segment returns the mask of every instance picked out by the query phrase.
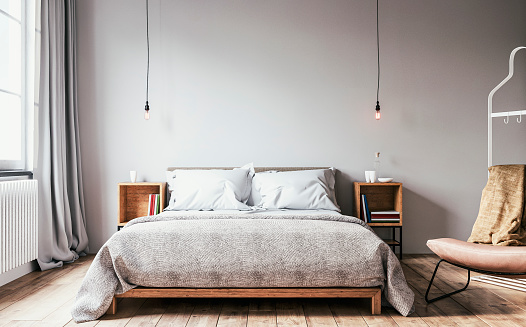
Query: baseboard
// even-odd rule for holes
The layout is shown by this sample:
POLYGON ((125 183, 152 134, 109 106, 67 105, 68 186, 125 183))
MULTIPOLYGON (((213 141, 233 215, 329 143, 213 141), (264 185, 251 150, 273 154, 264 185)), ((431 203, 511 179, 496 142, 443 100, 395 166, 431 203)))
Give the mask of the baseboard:
POLYGON ((29 262, 18 267, 10 270, 4 273, 0 274, 0 286, 2 286, 27 274, 31 272, 40 269, 36 260, 32 260, 34 261, 29 262))

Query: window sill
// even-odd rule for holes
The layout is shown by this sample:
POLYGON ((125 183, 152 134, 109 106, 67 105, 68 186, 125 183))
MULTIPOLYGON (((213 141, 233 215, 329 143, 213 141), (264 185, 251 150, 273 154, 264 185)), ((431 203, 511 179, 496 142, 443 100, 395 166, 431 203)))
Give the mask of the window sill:
POLYGON ((12 177, 27 176, 32 179, 33 177, 33 173, 32 171, 20 170, 0 170, 0 177, 12 177))

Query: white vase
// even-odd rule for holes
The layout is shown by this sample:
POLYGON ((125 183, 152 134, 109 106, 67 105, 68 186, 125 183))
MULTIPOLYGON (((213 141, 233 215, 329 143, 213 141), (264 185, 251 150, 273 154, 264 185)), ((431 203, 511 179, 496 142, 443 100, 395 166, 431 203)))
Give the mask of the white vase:
POLYGON ((130 171, 130 181, 133 183, 135 183, 137 179, 137 171, 130 171))

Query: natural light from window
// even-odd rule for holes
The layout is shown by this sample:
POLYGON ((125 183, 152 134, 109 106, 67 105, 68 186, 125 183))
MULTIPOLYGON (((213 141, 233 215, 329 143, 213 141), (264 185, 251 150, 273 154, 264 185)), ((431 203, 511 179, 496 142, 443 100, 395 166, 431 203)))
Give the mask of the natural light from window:
POLYGON ((18 0, 0 0, 0 9, 6 14, 0 15, 0 50, 0 91, 0 137, 0 160, 22 160, 22 117, 21 113, 22 109, 21 99, 22 77, 22 44, 21 5, 22 1, 18 0))
POLYGON ((35 24, 38 0, 0 0, 0 170, 28 168, 28 150, 32 145, 27 142, 32 140, 32 123, 33 111, 39 105, 35 99, 36 82, 35 77, 35 60, 39 53, 35 36, 39 32, 36 28, 35 24))

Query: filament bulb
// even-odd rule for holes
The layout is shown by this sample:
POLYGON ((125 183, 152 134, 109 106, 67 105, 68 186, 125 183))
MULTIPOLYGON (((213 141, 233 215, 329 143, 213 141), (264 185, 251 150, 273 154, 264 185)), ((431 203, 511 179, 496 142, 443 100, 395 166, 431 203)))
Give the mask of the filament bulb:
POLYGON ((145 109, 144 118, 145 120, 149 120, 150 118, 149 109, 149 105, 147 100, 146 102, 145 109))

